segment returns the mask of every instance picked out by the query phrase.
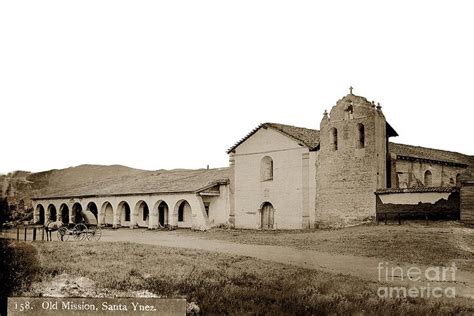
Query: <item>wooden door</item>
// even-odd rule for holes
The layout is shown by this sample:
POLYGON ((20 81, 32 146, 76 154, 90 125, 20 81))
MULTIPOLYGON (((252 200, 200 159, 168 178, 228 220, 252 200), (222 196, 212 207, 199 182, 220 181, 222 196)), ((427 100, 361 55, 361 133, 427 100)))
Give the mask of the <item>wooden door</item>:
POLYGON ((269 229, 273 228, 274 224, 274 211, 273 207, 270 203, 266 203, 262 208, 261 213, 261 228, 264 229, 269 229))

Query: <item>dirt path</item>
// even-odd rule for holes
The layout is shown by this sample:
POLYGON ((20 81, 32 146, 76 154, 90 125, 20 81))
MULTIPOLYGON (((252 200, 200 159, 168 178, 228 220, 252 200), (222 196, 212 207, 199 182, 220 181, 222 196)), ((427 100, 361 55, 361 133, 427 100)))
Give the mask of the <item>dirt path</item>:
POLYGON ((474 273, 466 271, 457 270, 455 274, 455 282, 435 282, 422 278, 417 282, 410 281, 405 278, 401 279, 399 275, 394 274, 393 278, 390 270, 387 276, 382 268, 400 266, 405 272, 411 267, 417 267, 424 272, 429 267, 415 264, 403 264, 387 263, 382 259, 359 256, 336 254, 278 246, 242 244, 218 240, 212 240, 195 237, 185 236, 178 231, 166 232, 159 232, 143 230, 130 230, 126 231, 122 229, 117 231, 105 230, 101 241, 114 242, 112 241, 134 242, 143 244, 182 248, 195 249, 251 257, 310 269, 314 269, 334 273, 339 273, 359 277, 363 279, 375 282, 379 282, 379 272, 378 268, 381 264, 380 276, 382 281, 388 280, 389 286, 398 286, 402 285, 410 287, 416 286, 418 288, 425 286, 429 283, 431 287, 455 287, 457 296, 462 296, 474 299, 474 273))

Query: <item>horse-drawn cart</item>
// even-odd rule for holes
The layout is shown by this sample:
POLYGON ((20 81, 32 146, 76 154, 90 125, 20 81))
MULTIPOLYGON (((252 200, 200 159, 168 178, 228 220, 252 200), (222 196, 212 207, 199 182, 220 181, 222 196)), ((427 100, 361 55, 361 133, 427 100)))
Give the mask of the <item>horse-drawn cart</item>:
POLYGON ((93 213, 89 211, 82 211, 81 213, 83 222, 75 224, 64 224, 61 222, 53 222, 46 225, 47 230, 50 236, 51 231, 57 230, 57 236, 60 241, 67 241, 71 236, 74 240, 79 241, 87 240, 90 241, 97 241, 101 238, 102 232, 93 213))
POLYGON ((72 226, 65 225, 60 227, 57 232, 59 241, 66 241, 72 236, 73 239, 78 241, 89 240, 93 240, 98 241, 101 236, 101 229, 96 225, 87 225, 83 223, 79 223, 72 226))

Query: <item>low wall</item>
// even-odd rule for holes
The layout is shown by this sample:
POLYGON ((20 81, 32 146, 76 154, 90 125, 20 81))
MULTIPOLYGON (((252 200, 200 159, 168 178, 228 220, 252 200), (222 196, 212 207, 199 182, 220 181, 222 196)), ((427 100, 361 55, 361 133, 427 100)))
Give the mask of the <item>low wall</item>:
POLYGON ((386 218, 394 218, 415 219, 419 218, 426 219, 449 219, 458 220, 460 217, 460 197, 458 188, 443 188, 422 188, 400 189, 391 189, 376 192, 376 214, 377 220, 382 220, 386 218))

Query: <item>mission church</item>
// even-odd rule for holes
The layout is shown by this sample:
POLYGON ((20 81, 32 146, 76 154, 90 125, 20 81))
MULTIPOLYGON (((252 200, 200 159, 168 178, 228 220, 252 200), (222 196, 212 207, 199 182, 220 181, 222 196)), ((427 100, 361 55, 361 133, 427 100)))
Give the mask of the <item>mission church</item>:
POLYGON ((385 118, 381 106, 353 93, 351 88, 350 93, 338 100, 329 113, 325 112, 321 120, 319 130, 274 123, 265 123, 258 126, 228 150, 229 167, 217 169, 183 170, 152 172, 145 172, 136 178, 122 181, 119 187, 114 183, 106 183, 92 187, 68 188, 33 198, 35 222, 59 220, 66 224, 80 221, 81 213, 90 212, 96 217, 99 224, 115 227, 145 227, 151 229, 167 227, 185 227, 204 230, 216 226, 224 225, 237 228, 266 229, 309 229, 324 224, 346 225, 374 218, 379 197, 384 200, 392 194, 400 194, 449 193, 459 186, 461 175, 473 165, 471 156, 453 152, 393 143, 389 139, 399 135, 385 118))

